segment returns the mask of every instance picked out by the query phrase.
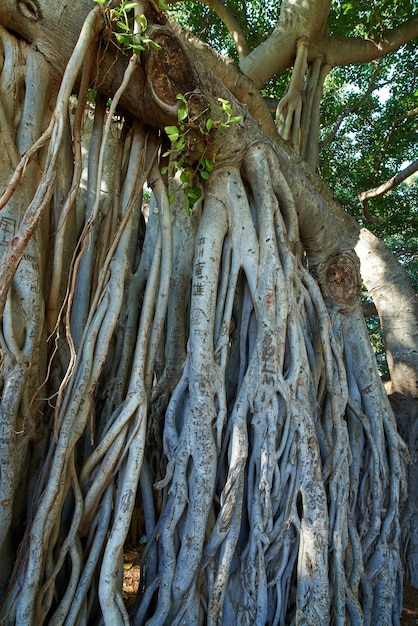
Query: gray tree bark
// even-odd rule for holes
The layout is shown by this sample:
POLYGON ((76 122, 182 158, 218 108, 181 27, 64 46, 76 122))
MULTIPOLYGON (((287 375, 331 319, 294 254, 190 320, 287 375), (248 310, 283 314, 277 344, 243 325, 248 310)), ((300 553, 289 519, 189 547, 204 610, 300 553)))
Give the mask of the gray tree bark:
MULTIPOLYGON (((399 510, 403 497, 405 449, 380 380, 361 311, 359 264, 343 228, 294 156, 261 130, 251 111, 263 110, 259 100, 248 109, 209 67, 207 50, 201 52, 152 5, 145 5, 151 37, 162 49, 148 48, 140 58, 116 49, 98 6, 87 15, 87 5, 31 2, 1 5, 0 22, 4 19, 2 83, 6 94, 19 93, 20 115, 7 97, 1 129, 7 149, 4 158, 13 183, 3 197, 6 235, 2 252, 4 311, 2 322, 2 439, 6 470, 2 474, 2 548, 0 556, 6 589, 0 611, 4 624, 83 623, 127 624, 224 623, 399 623, 402 595, 399 510), (187 218, 173 154, 167 179, 161 173, 164 126, 177 122, 178 92, 188 101, 186 164, 197 167, 201 153, 215 160, 210 177, 201 179, 202 199, 187 218), (122 597, 123 551, 136 500, 142 503, 147 542, 137 602, 129 614, 122 597), (87 180, 83 184, 81 130, 90 81, 100 92, 95 108, 87 180), (109 132, 113 125, 119 133, 112 177, 104 174, 109 132), (220 137, 215 130, 224 119, 217 98, 227 99, 237 120, 220 137), (147 180, 155 201, 146 222, 142 210, 143 186, 147 180), (16 76, 17 54, 35 61, 16 76), (68 109, 73 91, 79 92, 74 118, 68 109), (45 59, 53 66, 44 85, 45 59), (107 117, 103 104, 113 98, 107 117), (101 186, 112 179, 112 190, 101 186), (60 47, 64 26, 67 40, 60 47)), ((220 62, 219 76, 229 75, 220 62)))

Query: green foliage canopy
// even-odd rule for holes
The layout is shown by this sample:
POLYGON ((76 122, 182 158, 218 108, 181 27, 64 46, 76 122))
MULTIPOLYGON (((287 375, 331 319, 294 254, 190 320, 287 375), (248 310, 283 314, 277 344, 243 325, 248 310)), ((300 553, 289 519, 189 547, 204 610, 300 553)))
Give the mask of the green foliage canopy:
MULTIPOLYGON (((376 197, 370 203, 371 222, 363 213, 357 194, 381 184, 392 177, 408 163, 417 159, 418 117, 418 49, 415 40, 375 63, 333 68, 326 80, 321 108, 321 137, 324 146, 321 152, 320 173, 344 208, 389 245, 409 272, 417 291, 418 259, 418 200, 417 178, 413 177, 383 196, 376 197), (333 136, 329 142, 330 132, 333 136)), ((327 26, 330 34, 366 38, 372 33, 382 33, 411 18, 416 10, 416 2, 405 0, 384 0, 366 4, 358 0, 344 3, 333 1, 327 26)), ((235 45, 225 26, 214 11, 198 2, 182 2, 172 5, 174 17, 219 52, 237 60, 235 45)), ((224 4, 240 25, 252 49, 269 36, 279 18, 280 2, 226 0, 224 4)), ((281 99, 288 84, 289 69, 272 78, 262 91, 263 95, 281 99)))

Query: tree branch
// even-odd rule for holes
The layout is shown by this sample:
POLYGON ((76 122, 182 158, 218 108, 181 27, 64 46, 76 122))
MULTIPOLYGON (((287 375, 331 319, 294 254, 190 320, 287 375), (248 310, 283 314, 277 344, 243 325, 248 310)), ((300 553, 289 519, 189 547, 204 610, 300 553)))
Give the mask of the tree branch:
POLYGON ((418 17, 415 17, 410 20, 400 25, 393 29, 386 31, 378 37, 368 39, 364 39, 357 37, 342 37, 330 36, 318 43, 318 46, 312 46, 312 51, 319 50, 326 56, 327 63, 336 66, 366 63, 381 58, 391 52, 395 51, 401 46, 418 36, 418 17))
MULTIPOLYGON (((223 22, 232 38, 236 46, 240 61, 252 51, 245 36, 237 20, 227 8, 218 0, 197 0, 201 3, 207 6, 213 10, 223 22)), ((175 4, 181 0, 168 0, 168 4, 175 4)))
POLYGON ((291 9, 291 2, 282 2, 279 22, 270 36, 241 61, 240 66, 242 72, 252 79, 256 87, 260 88, 276 73, 291 66, 294 62, 296 41, 302 35, 307 36, 311 42, 308 63, 312 62, 315 58, 322 57, 326 63, 332 66, 359 64, 376 60, 396 50, 404 44, 418 36, 418 16, 374 38, 366 39, 358 37, 340 37, 324 34, 324 27, 329 11, 329 4, 324 0, 320 4, 308 1, 304 10, 299 16, 299 21, 295 18, 293 22, 290 18, 295 11, 291 9))
POLYGON ((386 138, 383 146, 381 150, 381 155, 379 159, 376 169, 379 169, 381 163, 386 149, 390 142, 398 125, 403 121, 410 118, 414 117, 418 115, 418 107, 407 111, 402 114, 393 120, 391 127, 386 138))
POLYGON ((321 143, 320 148, 321 150, 331 143, 333 141, 345 118, 349 116, 350 114, 355 112, 366 99, 374 90, 376 87, 376 79, 378 75, 380 64, 378 61, 374 70, 367 89, 364 93, 353 105, 345 107, 342 111, 338 117, 331 130, 321 143))
POLYGON ((418 171, 418 158, 408 166, 389 179, 389 180, 377 187, 361 192, 358 196, 363 207, 363 205, 368 199, 377 197, 386 193, 392 189, 400 184, 413 174, 418 171))
MULTIPOLYGON (((283 0, 281 4, 279 21, 270 36, 252 51, 240 64, 240 70, 253 81, 255 86, 259 89, 273 76, 280 71, 292 66, 294 62, 296 50, 296 41, 301 37, 306 37, 311 41, 322 41, 325 31, 330 8, 330 0, 306 0, 302 3, 291 0, 283 0)), ((308 60, 310 62, 324 54, 318 50, 314 55, 310 54, 308 60)))

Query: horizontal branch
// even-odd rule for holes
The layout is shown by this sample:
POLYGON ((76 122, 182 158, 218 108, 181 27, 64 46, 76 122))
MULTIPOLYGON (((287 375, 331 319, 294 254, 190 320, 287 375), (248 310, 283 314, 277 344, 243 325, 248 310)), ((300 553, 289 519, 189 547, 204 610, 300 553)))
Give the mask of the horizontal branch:
POLYGON ((395 51, 400 47, 418 36, 418 17, 415 17, 393 29, 385 31, 381 36, 365 39, 358 37, 342 37, 330 36, 325 40, 319 42, 317 46, 312 47, 325 54, 326 61, 333 66, 337 66, 366 63, 383 57, 389 53, 395 51))
POLYGON ((255 85, 260 88, 275 74, 287 68, 292 66, 295 57, 296 41, 302 35, 308 36, 312 43, 309 50, 308 62, 312 62, 316 58, 321 57, 328 65, 335 66, 357 64, 369 62, 383 57, 418 36, 418 16, 378 36, 366 39, 359 37, 339 37, 325 34, 323 20, 324 14, 328 15, 327 2, 319 4, 319 16, 315 22, 314 4, 306 8, 309 19, 305 22, 294 19, 294 24, 285 19, 286 12, 281 10, 280 20, 270 36, 241 61, 240 67, 243 72, 252 79, 255 85))
POLYGON ((403 182, 409 177, 413 174, 418 171, 418 158, 408 166, 389 179, 389 180, 375 188, 364 191, 358 194, 360 201, 363 205, 366 200, 377 197, 386 193, 403 182))

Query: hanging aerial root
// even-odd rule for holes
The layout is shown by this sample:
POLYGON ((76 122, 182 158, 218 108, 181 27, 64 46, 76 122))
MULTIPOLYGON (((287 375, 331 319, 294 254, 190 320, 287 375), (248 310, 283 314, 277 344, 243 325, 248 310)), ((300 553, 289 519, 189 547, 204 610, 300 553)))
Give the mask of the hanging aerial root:
MULTIPOLYGON (((50 473, 43 474, 44 488, 36 514, 28 533, 29 547, 23 562, 16 564, 17 569, 10 592, 10 599, 19 594, 19 602, 14 603, 13 611, 19 621, 36 614, 38 623, 43 622, 53 603, 58 574, 68 566, 68 557, 72 560, 70 585, 56 610, 56 615, 66 615, 71 603, 71 594, 75 592, 82 574, 83 555, 80 551, 80 536, 88 530, 85 519, 93 520, 107 486, 112 480, 114 468, 119 467, 126 480, 120 478, 118 494, 120 505, 126 513, 126 506, 133 507, 134 496, 139 477, 145 437, 146 413, 145 390, 141 395, 137 379, 144 381, 146 368, 153 367, 147 361, 147 342, 142 341, 138 350, 138 366, 133 365, 130 396, 134 399, 134 404, 125 410, 124 428, 117 441, 119 448, 112 464, 105 465, 105 473, 98 476, 98 489, 94 480, 87 492, 81 493, 76 475, 69 474, 76 445, 85 428, 92 409, 92 399, 106 361, 124 297, 124 282, 128 267, 129 251, 136 219, 130 219, 138 194, 132 186, 142 185, 136 173, 125 187, 132 187, 123 198, 125 214, 105 259, 104 270, 97 284, 97 297, 93 299, 91 312, 74 366, 71 370, 62 403, 59 408, 57 426, 57 444, 50 457, 50 473), (69 524, 66 537, 60 537, 56 531, 67 515, 69 524), (75 510, 71 511, 65 496, 71 501, 72 494, 77 494, 75 510), (125 444, 130 452, 120 455, 125 444), (26 584, 22 593, 23 569, 26 584), (129 464, 125 474, 123 463, 129 464), (48 582, 40 589, 45 578, 48 582)), ((155 257, 154 281, 148 280, 149 304, 145 298, 140 329, 143 336, 154 315, 155 308, 153 283, 158 286, 159 258, 158 252, 155 257)), ((124 537, 128 533, 130 516, 129 512, 121 517, 124 531, 115 518, 110 537, 116 536, 116 542, 107 541, 109 553, 122 555, 124 537)), ((101 585, 100 597, 104 607, 113 615, 114 609, 115 587, 114 581, 110 586, 101 585)), ((112 580, 105 572, 113 571, 113 557, 109 556, 111 562, 104 561, 103 570, 106 582, 112 580)), ((164 275, 161 290, 166 293, 170 270, 164 275)), ((131 150, 132 161, 137 161, 134 169, 138 170, 138 152, 131 150)), ((169 245, 165 255, 171 256, 169 245)), ((118 573, 116 588, 121 578, 118 573)), ((155 157, 155 145, 151 151, 155 157)))
POLYGON ((365 619, 371 619, 371 623, 384 623, 392 619, 391 614, 400 617, 402 594, 402 567, 399 554, 399 512, 405 497, 405 461, 407 454, 405 446, 397 433, 395 420, 377 370, 375 359, 368 339, 363 316, 359 307, 350 318, 341 317, 345 359, 348 364, 348 381, 350 396, 348 423, 356 439, 351 441, 354 459, 350 471, 350 515, 357 527, 360 538, 364 571, 361 582, 369 594, 364 606, 365 619), (353 489, 355 485, 359 485, 358 490, 353 489))
MULTIPOLYGON (((64 123, 68 113, 68 103, 72 89, 88 50, 101 30, 102 26, 99 7, 96 7, 89 15, 84 24, 77 43, 66 69, 58 96, 52 124, 54 128, 48 128, 29 154, 36 153, 50 135, 53 147, 42 179, 20 225, 18 233, 14 238, 4 256, 0 271, 0 319, 3 314, 5 302, 10 285, 28 242, 41 220, 48 206, 53 192, 56 175, 56 164, 63 135, 64 123)), ((17 180, 20 178, 25 168, 26 161, 24 156, 16 174, 17 180)), ((7 194, 12 194, 17 184, 12 184, 7 194)), ((5 195, 5 203, 10 196, 5 195)))
MULTIPOLYGON (((399 610, 398 589, 389 589, 390 579, 400 585, 397 510, 402 480, 401 450, 390 411, 385 408, 369 352, 362 349, 368 333, 357 321, 354 292, 344 301, 345 252, 339 249, 339 239, 323 250, 317 234, 327 220, 312 200, 312 237, 331 289, 326 290, 309 274, 299 235, 303 182, 298 185, 280 164, 279 151, 270 143, 245 146, 243 163, 217 164, 205 186, 201 218, 198 209, 184 239, 176 232, 176 244, 195 240, 194 259, 173 249, 172 215, 165 184, 151 157, 159 146, 150 146, 138 123, 134 125, 128 159, 116 161, 114 204, 101 223, 99 201, 105 142, 102 138, 104 110, 97 109, 98 164, 94 151, 88 191, 92 195, 79 248, 93 246, 84 257, 88 271, 71 267, 66 324, 74 332, 74 353, 57 405, 56 442, 52 443, 39 483, 38 507, 24 539, 29 549, 18 563, 3 614, 16 623, 79 623, 98 619, 113 624, 128 624, 130 618, 122 598, 123 549, 136 499, 142 498, 147 541, 138 600, 131 617, 138 624, 312 624, 360 622, 385 623, 399 610), (164 381, 170 380, 168 407, 156 427, 165 419, 163 438, 167 476, 154 486, 162 492, 160 518, 154 505, 152 482, 160 477, 161 450, 145 456, 150 402, 160 400, 164 381), (140 204, 145 169, 159 209, 149 217, 142 247, 140 204), (176 350, 172 346, 172 332, 179 330, 176 350), (90 237, 96 225, 98 238, 90 237)), ((7 334, 8 346, 15 348, 16 337, 7 334)), ((303 235, 311 228, 305 212, 303 235)))
POLYGON ((307 62, 309 46, 309 39, 306 37, 301 37, 297 40, 296 57, 291 79, 286 94, 279 102, 276 114, 276 123, 280 134, 284 139, 289 141, 294 149, 299 153, 302 110, 303 104, 302 100, 305 86, 305 76, 308 66, 307 62))
MULTIPOLYGON (((257 419, 253 415, 252 422, 259 430, 259 441, 254 439, 252 458, 255 465, 255 476, 262 476, 265 470, 257 467, 263 457, 265 430, 264 421, 272 410, 270 423, 271 433, 269 439, 274 446, 268 456, 267 468, 270 475, 265 488, 270 485, 269 506, 260 510, 259 517, 253 517, 257 510, 256 499, 250 499, 253 524, 258 518, 264 522, 254 525, 266 529, 274 526, 273 520, 269 521, 269 516, 280 511, 280 501, 271 502, 271 493, 280 494, 280 487, 273 486, 273 477, 277 479, 274 469, 275 446, 283 447, 282 432, 289 432, 286 420, 297 416, 299 444, 301 451, 299 472, 293 495, 296 500, 299 490, 302 496, 303 513, 300 526, 296 523, 300 536, 299 559, 300 574, 297 591, 298 608, 308 617, 310 613, 326 615, 328 599, 324 589, 328 588, 321 576, 326 569, 327 522, 326 499, 321 478, 317 471, 320 451, 311 443, 316 439, 309 398, 312 383, 307 376, 304 365, 307 359, 304 337, 303 321, 294 316, 288 316, 285 303, 299 300, 300 285, 295 277, 302 275, 303 271, 298 255, 294 256, 285 225, 294 223, 295 209, 286 181, 274 176, 274 169, 269 167, 268 156, 270 150, 258 145, 250 151, 246 161, 246 172, 254 200, 260 231, 260 250, 266 249, 264 262, 260 259, 263 281, 270 276, 273 283, 268 293, 275 293, 277 300, 272 301, 274 316, 272 326, 277 334, 279 356, 276 363, 281 365, 278 370, 271 349, 268 353, 269 376, 267 382, 274 387, 280 382, 280 400, 284 399, 284 415, 278 420, 276 400, 272 407, 261 405, 257 419), (304 570, 307 560, 311 563, 315 576, 304 570), (277 231, 277 240, 272 245, 270 233, 277 231), (315 603, 305 604, 308 596, 316 598, 315 603), (293 408, 292 414, 285 418, 289 408, 288 401, 293 408), (272 190, 266 198, 265 189, 272 190), (306 595, 306 584, 311 591, 306 595), (285 216, 283 220, 280 208, 285 216), (281 257, 277 256, 280 248, 281 257)), ((250 532, 250 547, 247 569, 250 573, 250 561, 261 557, 270 542, 261 541, 256 532, 250 532)), ((263 593, 265 597, 259 595, 259 604, 254 615, 260 615, 272 601, 268 596, 267 587, 260 584, 258 594, 263 593)), ((273 573, 263 555, 266 572, 266 582, 273 573)), ((259 315, 262 329, 265 325, 266 311, 260 311, 259 315)), ((254 479, 254 489, 259 488, 258 481, 254 479)), ((292 228, 289 234, 295 239, 295 232, 292 228)), ((289 533, 288 520, 282 520, 286 526, 289 533)), ((249 597, 254 596, 254 591, 249 591, 249 597)), ((266 354, 264 347, 262 355, 266 354)))
MULTIPOLYGON (((362 541, 368 536, 369 545, 376 545, 376 535, 367 531, 367 515, 357 510, 373 500, 372 492, 354 500, 352 485, 374 490, 366 481, 368 456, 359 459, 349 428, 353 428, 349 407, 352 385, 345 372, 350 366, 341 319, 354 319, 353 298, 335 307, 328 295, 328 311, 319 286, 304 266, 298 236, 296 204, 287 180, 277 171, 274 148, 258 144, 247 149, 241 176, 234 166, 225 166, 213 176, 216 182, 206 190, 203 214, 198 233, 193 272, 189 346, 183 375, 171 399, 166 416, 164 442, 169 461, 167 478, 159 486, 170 485, 158 527, 164 566, 155 581, 160 590, 152 623, 180 623, 186 614, 199 624, 207 612, 207 623, 282 623, 291 616, 300 623, 345 622, 348 614, 355 623, 372 615, 384 616, 374 572, 365 562, 362 541), (208 496, 199 507, 202 522, 193 534, 196 541, 191 545, 190 509, 197 516, 194 485, 208 496), (207 449, 216 432, 216 482, 207 466, 212 464, 214 451, 207 449), (204 481, 196 470, 197 458, 205 467, 204 481), (362 605, 359 600, 360 586, 365 591, 362 605), (225 388, 226 405, 218 390, 225 388), (222 208, 224 214, 214 213, 214 207, 222 208), (199 593, 203 599, 198 611, 199 593)), ((372 447, 376 467, 382 466, 384 439, 372 447)), ((384 523, 397 536, 392 506, 384 523)), ((396 505, 397 476, 390 487, 396 505)), ((398 564, 394 558, 388 566, 395 573, 398 564)), ((376 502, 375 514, 381 516, 382 504, 376 502)), ((368 406, 365 410, 375 415, 375 408, 368 406)), ((143 599, 149 608, 149 597, 146 592, 143 599)))
MULTIPOLYGON (((151 623, 160 624, 179 612, 194 613, 199 605, 197 597, 196 581, 209 514, 211 509, 216 473, 216 444, 213 432, 213 423, 216 418, 215 396, 221 393, 218 369, 214 359, 214 322, 216 297, 223 243, 227 226, 227 217, 223 201, 224 195, 208 196, 197 235, 190 310, 189 350, 185 366, 187 373, 187 394, 178 405, 168 407, 168 427, 164 436, 166 442, 172 428, 173 432, 168 445, 174 456, 170 455, 168 471, 174 467, 166 505, 162 512, 159 525, 161 547, 166 555, 164 568, 160 573, 160 589, 158 609, 151 623), (182 425, 179 435, 175 422, 180 418, 182 425), (171 423, 170 414, 175 421, 171 423), (180 538, 180 546, 176 548, 180 538)), ((213 173, 220 188, 224 188, 229 173, 223 171, 213 173)), ((174 392, 172 401, 179 400, 174 392)))
POLYGON ((326 493, 321 472, 320 450, 325 455, 335 445, 334 436, 341 439, 339 451, 334 455, 342 476, 347 474, 348 456, 339 429, 345 404, 337 401, 342 364, 337 345, 324 355, 324 368, 311 378, 305 371, 318 327, 332 338, 332 328, 319 290, 302 265, 297 236, 297 217, 292 194, 286 180, 275 172, 270 146, 256 145, 248 151, 243 172, 245 183, 233 165, 213 173, 215 184, 209 186, 197 238, 192 289, 189 344, 183 376, 173 394, 166 416, 164 442, 169 461, 167 478, 159 486, 170 485, 158 527, 164 565, 158 578, 159 592, 157 608, 151 623, 175 623, 187 614, 199 621, 203 618, 195 613, 198 589, 204 596, 208 623, 215 624, 225 620, 263 624, 275 615, 275 624, 292 610, 294 565, 298 562, 297 609, 300 614, 326 620, 329 608, 327 569, 329 522, 326 493), (329 430, 327 445, 315 443, 318 417, 309 407, 318 392, 322 406, 327 406, 337 425, 329 430), (195 515, 195 484, 210 497, 198 506, 202 523, 193 531, 194 545, 189 544, 190 510, 195 515), (214 454, 207 449, 215 431, 217 443, 216 484, 208 470, 202 483, 196 469, 197 458, 208 469, 214 454), (301 316, 289 315, 294 299, 302 305, 301 316), (234 302, 237 296, 247 303, 239 317, 234 302), (309 307, 309 317, 303 315, 305 301, 309 307), (196 445, 205 440, 205 451, 196 445))
POLYGON ((316 58, 308 65, 309 41, 307 37, 301 37, 297 40, 296 49, 296 57, 290 81, 286 93, 278 104, 276 114, 276 125, 279 133, 304 160, 308 164, 315 170, 318 166, 319 154, 319 109, 324 81, 331 68, 326 64, 321 56, 316 58))

